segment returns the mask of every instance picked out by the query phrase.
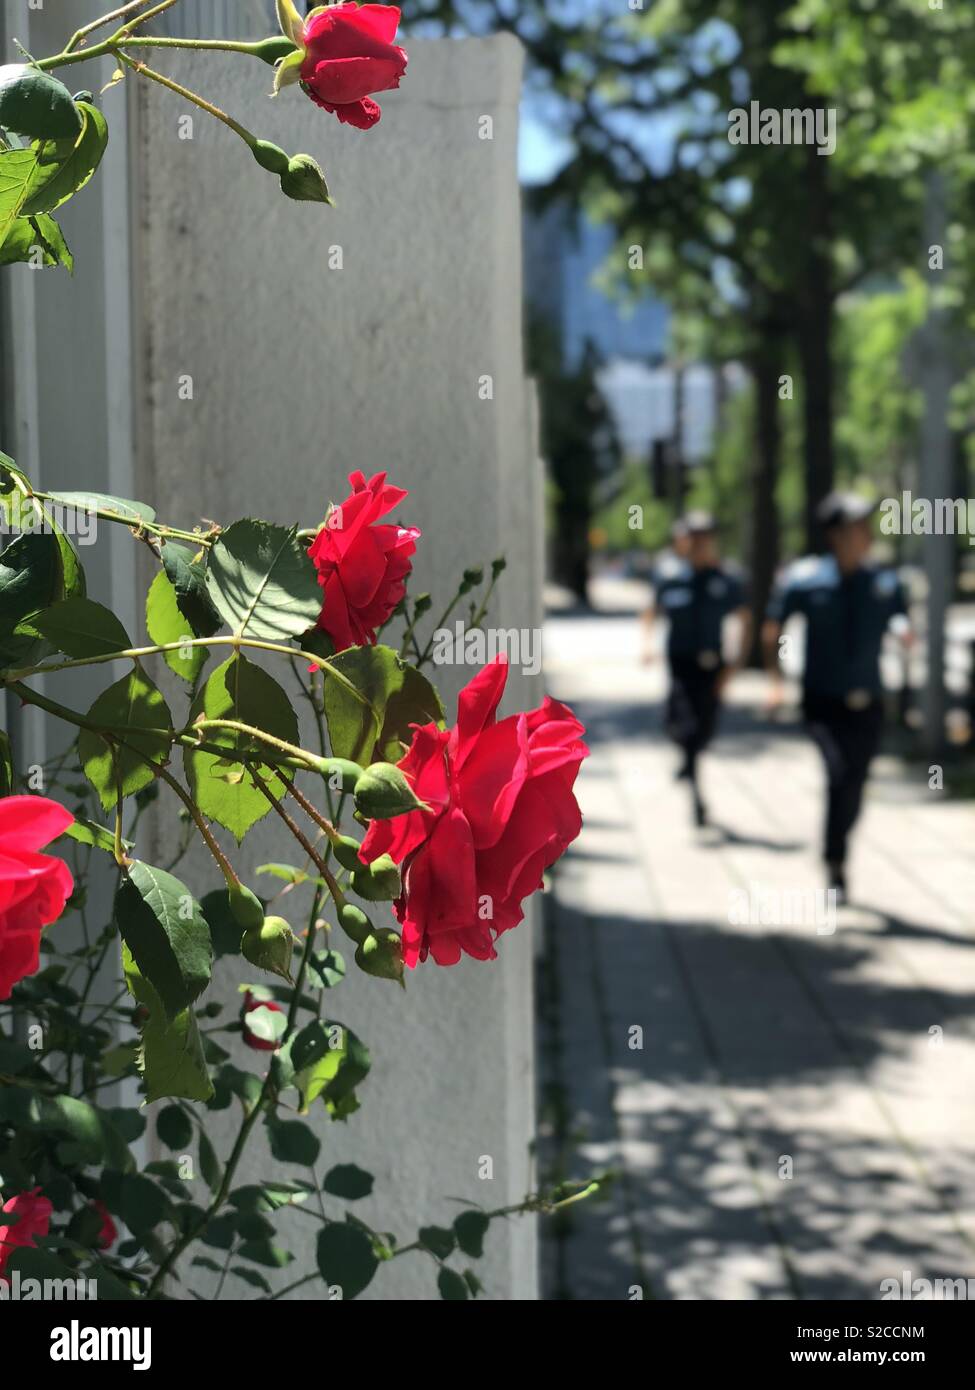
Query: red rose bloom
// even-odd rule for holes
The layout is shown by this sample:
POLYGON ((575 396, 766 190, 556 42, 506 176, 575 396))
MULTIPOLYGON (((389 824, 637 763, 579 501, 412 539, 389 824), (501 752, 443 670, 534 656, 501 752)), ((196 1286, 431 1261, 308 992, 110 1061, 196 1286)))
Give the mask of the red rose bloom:
POLYGON ((72 815, 58 803, 40 796, 20 795, 0 799, 0 1001, 8 998, 15 983, 38 970, 41 929, 59 917, 74 886, 73 878, 66 864, 57 858, 40 854, 39 850, 65 831, 73 821, 72 815))
POLYGON ((383 626, 404 596, 419 529, 375 524, 410 494, 405 490, 385 483, 386 473, 375 474, 368 482, 360 471, 348 476, 354 492, 339 506, 334 508, 309 549, 325 598, 317 626, 330 636, 337 652, 354 645, 374 645, 377 629, 383 626))
POLYGON ((262 1038, 250 1030, 247 1023, 247 1015, 257 1010, 263 1009, 273 1013, 280 1013, 284 1012, 277 1002, 257 999, 248 991, 244 996, 244 1004, 242 1016, 243 1038, 244 1043, 253 1050, 270 1051, 276 1051, 281 1043, 262 1038))
POLYGON ((113 1219, 105 1203, 99 1199, 95 1199, 91 1204, 92 1208, 101 1219, 101 1226, 98 1236, 98 1249, 105 1251, 111 1248, 118 1238, 118 1231, 113 1219))
POLYGON ((3 1213, 16 1215, 17 1219, 14 1225, 0 1225, 0 1279, 4 1278, 5 1269, 16 1248, 35 1245, 35 1237, 47 1235, 53 1209, 51 1201, 42 1195, 39 1187, 30 1191, 19 1194, 8 1200, 1 1209, 3 1213))
POLYGON ((409 59, 404 50, 393 43, 400 19, 400 8, 385 5, 344 3, 312 11, 301 34, 305 55, 300 67, 300 77, 306 91, 318 105, 335 114, 341 122, 368 130, 380 120, 381 108, 368 94, 398 88, 409 59))
POLYGON ((483 669, 459 694, 457 727, 443 732, 432 723, 416 727, 411 748, 399 764, 428 810, 371 823, 359 854, 366 864, 388 852, 403 869, 403 890, 393 907, 402 929, 404 959, 411 968, 430 954, 439 965, 457 964, 463 951, 480 960, 497 956, 492 939, 523 920, 522 900, 541 886, 543 871, 557 860, 581 830, 581 815, 572 789, 587 747, 580 739, 585 730, 569 709, 547 697, 539 709, 494 722, 507 677, 507 661, 501 657, 483 669))

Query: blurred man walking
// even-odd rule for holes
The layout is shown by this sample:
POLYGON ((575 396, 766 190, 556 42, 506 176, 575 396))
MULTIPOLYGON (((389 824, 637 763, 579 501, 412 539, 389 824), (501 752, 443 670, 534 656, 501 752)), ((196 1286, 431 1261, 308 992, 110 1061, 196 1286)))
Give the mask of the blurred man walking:
POLYGON ((668 621, 667 655, 671 681, 666 714, 667 733, 684 753, 677 776, 690 782, 695 824, 705 826, 707 817, 698 779, 698 758, 714 734, 722 693, 733 671, 739 666, 749 646, 750 622, 742 579, 720 557, 716 522, 709 513, 694 510, 675 526, 674 553, 662 561, 653 578, 654 599, 644 618, 645 634, 644 660, 652 660, 651 634, 659 614, 668 621), (724 660, 723 621, 733 613, 740 621, 737 650, 733 663, 724 660), (678 554, 678 546, 686 547, 686 558, 678 554))
POLYGON ((781 700, 780 638, 784 625, 793 614, 803 614, 807 625, 802 704, 808 730, 823 756, 827 779, 827 801, 823 850, 828 872, 828 884, 843 902, 846 895, 846 863, 850 833, 860 812, 865 781, 880 738, 882 723, 881 645, 889 626, 910 640, 905 594, 895 569, 871 561, 871 516, 877 505, 850 493, 831 493, 816 513, 825 533, 829 554, 797 560, 786 572, 771 600, 763 633, 766 663, 773 677, 773 704, 781 700))

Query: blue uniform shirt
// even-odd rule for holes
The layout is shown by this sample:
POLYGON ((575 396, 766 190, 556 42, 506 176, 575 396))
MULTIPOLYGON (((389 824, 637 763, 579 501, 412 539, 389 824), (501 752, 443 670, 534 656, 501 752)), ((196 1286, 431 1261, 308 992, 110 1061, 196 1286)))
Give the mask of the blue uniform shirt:
POLYGON ((882 639, 893 617, 907 613, 905 592, 895 569, 867 563, 849 575, 842 575, 833 555, 806 557, 789 567, 772 596, 767 616, 783 625, 792 614, 801 613, 806 618, 807 630, 803 685, 806 693, 843 699, 856 690, 874 695, 881 693, 880 658, 882 639))
POLYGON ((689 563, 669 555, 658 565, 653 577, 656 607, 669 620, 668 657, 680 660, 705 658, 708 665, 718 665, 721 656, 723 619, 745 604, 744 586, 740 577, 727 564, 696 570, 689 563))

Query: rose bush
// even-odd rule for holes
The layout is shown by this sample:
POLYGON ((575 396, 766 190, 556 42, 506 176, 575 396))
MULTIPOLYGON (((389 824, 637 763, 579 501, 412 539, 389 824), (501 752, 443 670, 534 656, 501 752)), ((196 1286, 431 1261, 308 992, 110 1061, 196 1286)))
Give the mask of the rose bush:
MULTIPOLYGON (((434 641, 419 634, 432 598, 406 591, 419 530, 392 517, 409 495, 380 474, 350 476, 351 494, 317 527, 298 530, 252 517, 182 529, 163 523, 146 503, 96 494, 46 492, 0 453, 0 508, 15 532, 0 563, 0 689, 59 728, 62 751, 40 766, 0 733, 0 1002, 0 1273, 93 1281, 101 1298, 219 1297, 229 1273, 263 1299, 279 1298, 314 1280, 350 1299, 367 1287, 383 1263, 410 1254, 431 1261, 442 1298, 465 1300, 481 1290, 473 1269, 492 1219, 578 1200, 574 1185, 494 1211, 466 1206, 449 1227, 426 1227, 404 1243, 358 1218, 350 1207, 373 1190, 374 1176, 350 1163, 321 1170, 321 1123, 353 1121, 373 1063, 367 1043, 337 1017, 331 1001, 349 970, 402 986, 407 965, 494 956, 494 939, 522 919, 523 903, 581 827, 572 789, 585 748, 578 720, 555 702, 497 721, 506 668, 488 667, 461 694, 456 728, 447 730, 439 694, 424 673, 434 641), (155 566, 137 645, 114 611, 90 593, 80 556, 59 521, 64 503, 130 535, 155 566), (274 818, 296 861, 261 864, 259 894, 234 867, 240 844, 264 817, 274 818), (296 1271, 276 1232, 296 1208, 318 1224, 314 1269, 296 1271), (147 861, 143 817, 158 797, 180 831, 164 864, 147 861), (257 1134, 266 1141, 272 1176, 243 1183, 237 1170, 257 1134), (93 703, 74 707, 77 669, 105 670, 106 684, 93 703), (210 1113, 234 1110, 238 1129, 225 1154, 215 1152, 210 1113), (212 884, 180 878, 193 847, 210 857, 212 884), (298 708, 311 713, 314 747, 303 744, 298 708), (134 1148, 151 1125, 148 1163, 134 1148), (227 961, 240 987, 219 978, 227 961), (95 910, 111 896, 106 921, 95 910)), ((179 2, 145 0, 85 26, 53 57, 0 69, 0 261, 70 266, 71 257, 52 212, 94 177, 108 136, 104 115, 85 94, 75 99, 51 71, 111 54, 120 74, 168 84, 144 59, 155 44, 199 48, 201 40, 159 40, 141 31, 143 19, 179 2)), ((278 0, 284 35, 258 44, 210 43, 278 65, 277 88, 295 80, 343 120, 372 123, 368 93, 396 86, 407 59, 393 43, 399 10, 346 4, 300 19, 291 0, 278 0)), ((231 127, 291 198, 329 200, 318 164, 258 139, 204 98, 179 87, 182 97, 231 127)), ((468 600, 470 628, 483 623, 504 559, 466 570, 440 621, 468 600)))

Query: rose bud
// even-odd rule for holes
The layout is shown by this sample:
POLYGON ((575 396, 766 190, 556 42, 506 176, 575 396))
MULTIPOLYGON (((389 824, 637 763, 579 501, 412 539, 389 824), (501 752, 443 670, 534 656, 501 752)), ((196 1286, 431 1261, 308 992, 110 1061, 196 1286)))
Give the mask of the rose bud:
POLYGON ((275 93, 284 86, 299 83, 314 102, 343 122, 367 130, 380 121, 381 109, 369 94, 397 88, 408 64, 406 51, 393 43, 401 17, 398 7, 385 5, 347 3, 316 7, 303 22, 291 0, 278 0, 278 12, 283 32, 297 47, 278 66, 275 81, 275 93))

